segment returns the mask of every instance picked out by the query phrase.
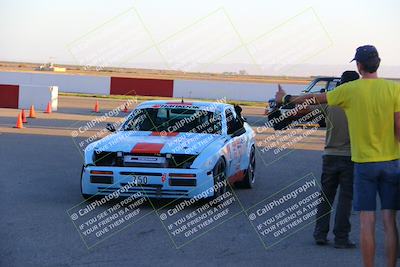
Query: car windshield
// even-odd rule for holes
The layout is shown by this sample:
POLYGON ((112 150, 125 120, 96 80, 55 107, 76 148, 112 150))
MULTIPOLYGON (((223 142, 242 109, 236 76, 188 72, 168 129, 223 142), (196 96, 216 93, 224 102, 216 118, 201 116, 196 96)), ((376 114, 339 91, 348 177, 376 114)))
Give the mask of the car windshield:
POLYGON ((121 130, 128 131, 135 131, 178 132, 209 133, 210 134, 221 134, 221 115, 220 113, 197 109, 182 107, 184 108, 155 107, 157 108, 149 108, 137 109, 131 114, 123 125, 121 130))
POLYGON ((307 93, 318 93, 325 92, 327 88, 327 81, 321 80, 317 82, 310 88, 309 87, 307 93))

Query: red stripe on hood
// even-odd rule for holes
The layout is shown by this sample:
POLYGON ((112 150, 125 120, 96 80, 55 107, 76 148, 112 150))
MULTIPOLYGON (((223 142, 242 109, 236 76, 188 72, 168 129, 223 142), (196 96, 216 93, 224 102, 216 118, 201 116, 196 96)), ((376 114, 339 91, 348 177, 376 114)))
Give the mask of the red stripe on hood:
POLYGON ((165 144, 155 143, 138 143, 132 148, 131 153, 135 153, 152 154, 159 154, 164 145, 165 144))
POLYGON ((151 136, 176 136, 180 133, 178 132, 153 132, 152 131, 151 136))

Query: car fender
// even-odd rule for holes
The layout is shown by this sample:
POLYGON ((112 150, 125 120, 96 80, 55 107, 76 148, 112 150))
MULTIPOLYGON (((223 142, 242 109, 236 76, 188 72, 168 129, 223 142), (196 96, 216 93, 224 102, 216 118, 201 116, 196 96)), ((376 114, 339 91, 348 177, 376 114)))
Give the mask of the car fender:
POLYGON ((241 166, 243 169, 247 169, 248 166, 250 162, 250 155, 251 147, 254 146, 255 146, 255 133, 254 131, 248 123, 245 123, 244 126, 246 130, 245 136, 246 135, 247 135, 247 139, 246 150, 245 154, 243 157, 244 159, 241 166))
POLYGON ((223 136, 220 136, 222 137, 218 139, 205 148, 196 158, 192 165, 191 164, 191 168, 195 168, 208 170, 212 170, 219 159, 222 157, 226 160, 226 157, 224 147, 227 140, 227 138, 223 136))
POLYGON ((93 159, 94 149, 96 146, 98 142, 97 140, 96 142, 90 143, 84 150, 84 166, 87 166, 89 164, 93 164, 93 159))

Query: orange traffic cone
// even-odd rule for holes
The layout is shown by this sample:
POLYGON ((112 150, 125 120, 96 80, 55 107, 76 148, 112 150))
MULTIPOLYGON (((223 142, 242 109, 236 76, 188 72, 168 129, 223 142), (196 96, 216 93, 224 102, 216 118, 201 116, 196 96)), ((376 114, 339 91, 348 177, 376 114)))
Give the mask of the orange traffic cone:
POLYGON ((128 113, 129 111, 126 103, 123 110, 124 113, 128 113))
POLYGON ((25 115, 25 111, 26 110, 22 109, 21 114, 22 119, 22 123, 27 123, 27 120, 25 115))
POLYGON ((94 109, 94 112, 99 113, 100 112, 99 107, 99 103, 100 102, 96 101, 94 109))
POLYGON ((24 128, 23 125, 22 119, 22 115, 20 112, 17 117, 17 119, 16 126, 13 128, 20 128, 18 129, 24 128))
POLYGON ((49 101, 47 105, 46 111, 43 113, 52 113, 51 102, 49 101))
POLYGON ((36 114, 34 108, 34 107, 35 106, 31 105, 29 114, 28 118, 36 118, 36 114))

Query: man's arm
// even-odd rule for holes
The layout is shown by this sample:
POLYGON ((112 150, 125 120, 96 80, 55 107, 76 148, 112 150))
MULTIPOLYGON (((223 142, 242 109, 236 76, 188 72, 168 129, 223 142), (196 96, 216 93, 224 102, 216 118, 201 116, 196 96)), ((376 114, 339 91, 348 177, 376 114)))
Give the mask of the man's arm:
MULTIPOLYGON (((307 94, 299 96, 291 96, 290 99, 290 103, 296 104, 300 104, 304 102, 308 99, 312 99, 314 98, 316 100, 317 104, 323 104, 327 103, 327 98, 326 93, 320 93, 316 94, 307 94)), ((281 104, 283 100, 283 98, 286 94, 286 93, 282 88, 280 84, 278 84, 278 90, 276 93, 275 97, 275 101, 279 104, 281 104)))
POLYGON ((395 134, 397 138, 397 139, 400 143, 400 112, 396 112, 394 113, 395 125, 395 134))

